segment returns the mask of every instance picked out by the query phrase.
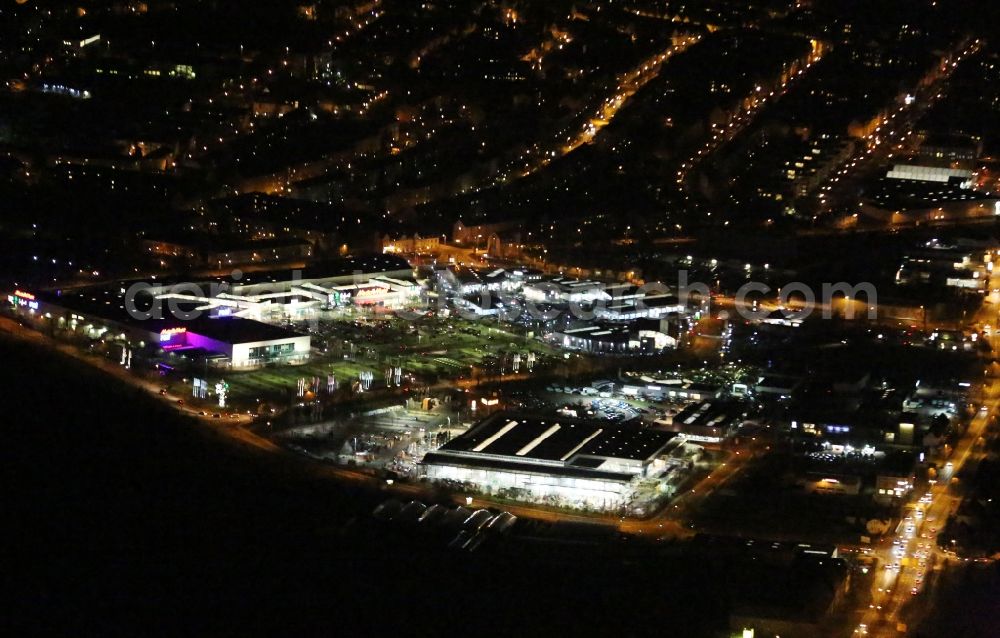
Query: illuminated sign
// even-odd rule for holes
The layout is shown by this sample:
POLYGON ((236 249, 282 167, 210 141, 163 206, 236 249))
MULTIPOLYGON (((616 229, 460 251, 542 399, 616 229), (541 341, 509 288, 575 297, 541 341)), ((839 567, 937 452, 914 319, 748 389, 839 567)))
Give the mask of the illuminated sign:
POLYGON ((387 287, 370 287, 358 290, 355 296, 358 298, 367 298, 379 296, 388 293, 390 289, 387 287))
POLYGON ((377 304, 384 300, 386 296, 390 293, 389 287, 380 287, 374 286, 358 290, 354 295, 354 303, 361 305, 372 305, 377 304))
POLYGON ((187 329, 183 327, 177 327, 161 330, 159 338, 161 342, 170 341, 174 335, 186 333, 187 329))
POLYGON ((215 389, 218 400, 218 406, 222 408, 226 407, 226 399, 228 392, 229 388, 229 384, 223 380, 215 385, 215 389))
POLYGON ((29 293, 18 290, 15 290, 13 295, 8 295, 7 299, 10 304, 16 307, 27 307, 31 310, 39 310, 39 304, 34 294, 29 293))

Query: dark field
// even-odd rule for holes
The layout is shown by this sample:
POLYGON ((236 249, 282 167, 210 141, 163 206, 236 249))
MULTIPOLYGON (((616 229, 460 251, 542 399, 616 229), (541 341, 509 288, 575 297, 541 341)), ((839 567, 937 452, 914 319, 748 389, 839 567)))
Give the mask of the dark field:
POLYGON ((9 540, 3 545, 3 572, 15 595, 5 603, 9 634, 138 635, 328 634, 403 635, 481 634, 536 635, 553 633, 700 636, 725 625, 723 584, 669 547, 660 549, 620 541, 612 545, 487 545, 474 554, 446 551, 442 541, 373 527, 367 514, 382 496, 323 477, 320 469, 299 459, 240 446, 76 362, 0 338, 0 383, 7 404, 2 466, 5 473, 3 507, 9 540))

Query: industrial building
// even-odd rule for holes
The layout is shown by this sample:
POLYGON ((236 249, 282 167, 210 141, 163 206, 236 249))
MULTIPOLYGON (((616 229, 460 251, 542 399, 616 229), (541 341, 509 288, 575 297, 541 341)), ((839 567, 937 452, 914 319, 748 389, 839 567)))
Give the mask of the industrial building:
POLYGON ((699 401, 721 397, 723 387, 713 384, 681 379, 659 379, 643 375, 629 380, 622 385, 622 393, 627 396, 644 398, 653 401, 699 401))
POLYGON ((466 433, 450 441, 436 451, 424 455, 423 464, 427 478, 473 483, 485 491, 511 490, 527 500, 554 499, 564 503, 604 509, 618 507, 627 503, 638 479, 659 476, 670 468, 669 457, 680 450, 683 444, 675 434, 649 429, 629 429, 605 423, 565 418, 540 418, 500 412, 476 424, 466 433))
POLYGON ((903 256, 902 262, 896 274, 896 282, 902 285, 927 285, 946 286, 980 294, 985 293, 993 266, 992 261, 994 254, 990 251, 946 244, 934 239, 911 249, 903 256))
POLYGON ((1000 198, 994 193, 976 190, 973 172, 966 170, 929 166, 893 165, 885 175, 867 187, 859 209, 864 216, 893 225, 961 219, 992 217, 1000 215, 1000 198))
POLYGON ((803 379, 800 377, 787 375, 773 374, 765 374, 759 378, 753 388, 756 393, 761 396, 772 396, 781 399, 790 399, 795 392, 803 385, 803 379))
POLYGON ((654 422, 656 428, 680 434, 687 440, 702 443, 720 443, 736 433, 746 417, 746 410, 744 405, 738 402, 732 401, 707 400, 688 405, 675 414, 668 414, 654 422))

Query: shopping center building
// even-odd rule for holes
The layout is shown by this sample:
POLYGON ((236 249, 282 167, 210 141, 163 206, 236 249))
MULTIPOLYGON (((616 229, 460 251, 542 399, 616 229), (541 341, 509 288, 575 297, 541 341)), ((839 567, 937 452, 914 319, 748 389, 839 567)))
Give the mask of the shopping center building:
POLYGON ((485 492, 496 493, 503 490, 525 500, 547 500, 570 505, 604 509, 619 507, 627 503, 639 479, 656 477, 668 469, 670 457, 683 444, 674 433, 618 426, 610 423, 562 418, 542 418, 501 412, 493 415, 471 427, 469 431, 424 456, 423 465, 426 476, 431 479, 472 483, 485 492))
POLYGON ((161 301, 194 304, 214 316, 238 316, 250 319, 306 318, 316 310, 350 306, 374 309, 398 309, 418 301, 422 288, 413 277, 413 270, 404 259, 390 255, 375 255, 366 257, 346 258, 319 263, 300 269, 239 273, 235 276, 193 282, 174 283, 164 282, 147 286, 144 292, 161 301))
POLYGON ((110 287, 66 292, 16 290, 7 296, 7 304, 25 321, 47 333, 73 333, 90 340, 101 340, 119 344, 127 351, 139 350, 210 361, 213 366, 231 369, 249 369, 269 364, 284 363, 293 364, 307 361, 311 352, 311 337, 282 327, 234 316, 218 318, 204 314, 188 317, 145 317, 127 311, 124 299, 119 290, 110 287))

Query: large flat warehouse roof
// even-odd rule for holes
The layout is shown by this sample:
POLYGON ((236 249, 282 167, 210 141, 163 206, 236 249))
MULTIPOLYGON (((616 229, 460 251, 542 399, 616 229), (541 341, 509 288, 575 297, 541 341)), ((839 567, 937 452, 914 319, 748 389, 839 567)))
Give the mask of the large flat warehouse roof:
POLYGON ((463 455, 481 455, 564 464, 585 464, 580 457, 610 458, 647 461, 662 451, 675 435, 672 433, 622 427, 600 422, 560 418, 541 418, 508 413, 498 413, 473 426, 469 431, 444 445, 439 452, 463 455))

